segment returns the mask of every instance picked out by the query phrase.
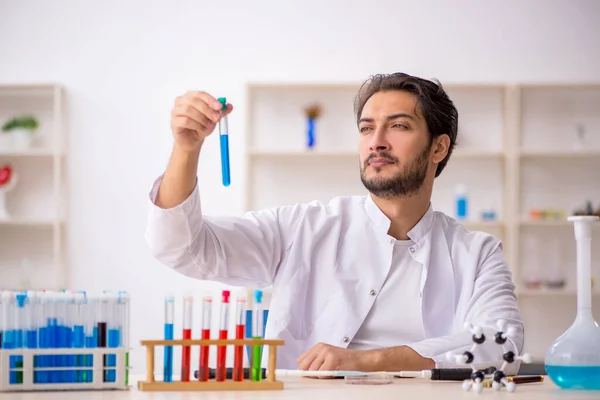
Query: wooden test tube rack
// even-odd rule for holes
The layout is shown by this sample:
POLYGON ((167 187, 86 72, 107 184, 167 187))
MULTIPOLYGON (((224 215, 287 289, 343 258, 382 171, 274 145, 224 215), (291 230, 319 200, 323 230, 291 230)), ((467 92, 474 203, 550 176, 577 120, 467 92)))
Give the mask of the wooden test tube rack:
POLYGON ((277 347, 284 344, 284 340, 244 339, 213 339, 207 340, 197 339, 187 339, 185 340, 142 340, 140 344, 146 348, 146 381, 138 381, 138 390, 143 391, 198 391, 253 390, 282 390, 284 386, 283 382, 277 381, 275 376, 277 353, 277 347), (156 381, 154 376, 155 364, 155 346, 255 346, 257 345, 268 346, 268 365, 266 378, 256 382, 249 379, 241 381, 236 381, 228 379, 224 381, 201 381, 192 377, 189 381, 178 381, 168 382, 156 381))

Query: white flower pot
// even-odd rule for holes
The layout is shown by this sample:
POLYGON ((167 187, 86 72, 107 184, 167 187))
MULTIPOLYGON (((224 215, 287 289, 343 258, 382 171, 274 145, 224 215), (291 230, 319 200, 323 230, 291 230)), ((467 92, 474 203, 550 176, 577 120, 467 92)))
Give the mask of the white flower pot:
POLYGON ((33 137, 33 132, 27 129, 18 128, 12 131, 14 148, 20 150, 28 149, 32 147, 33 137))
POLYGON ((5 150, 14 148, 13 147, 13 137, 11 133, 9 132, 0 132, 0 150, 5 150))

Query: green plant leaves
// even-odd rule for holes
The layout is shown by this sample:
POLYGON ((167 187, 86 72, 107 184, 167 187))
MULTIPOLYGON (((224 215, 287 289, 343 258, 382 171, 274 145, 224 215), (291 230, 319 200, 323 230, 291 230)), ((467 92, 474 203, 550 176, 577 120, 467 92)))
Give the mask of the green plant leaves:
POLYGON ((2 132, 8 132, 20 128, 31 130, 36 130, 39 126, 39 122, 34 116, 30 115, 24 115, 22 116, 13 118, 4 123, 2 127, 2 132))

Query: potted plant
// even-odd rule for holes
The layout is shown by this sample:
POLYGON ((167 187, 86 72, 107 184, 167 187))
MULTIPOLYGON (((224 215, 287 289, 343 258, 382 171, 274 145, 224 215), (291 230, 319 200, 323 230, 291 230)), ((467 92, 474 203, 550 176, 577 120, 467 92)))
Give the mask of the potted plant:
POLYGON ((2 135, 11 135, 14 148, 22 149, 31 147, 34 132, 38 130, 39 124, 38 120, 33 115, 24 115, 17 117, 15 117, 5 122, 5 123, 2 127, 2 135))

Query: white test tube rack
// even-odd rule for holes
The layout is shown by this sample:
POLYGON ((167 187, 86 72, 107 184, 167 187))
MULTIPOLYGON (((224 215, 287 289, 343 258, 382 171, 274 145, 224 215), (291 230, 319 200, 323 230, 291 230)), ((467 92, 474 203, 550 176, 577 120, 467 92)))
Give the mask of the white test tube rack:
POLYGON ((126 355, 131 349, 122 347, 118 348, 107 348, 63 348, 41 349, 0 349, 0 392, 43 391, 88 390, 125 390, 130 387, 126 377, 129 368, 126 364, 126 355), (34 372, 41 371, 85 371, 83 370, 93 371, 93 378, 91 382, 56 383, 34 383, 34 372), (33 367, 34 355, 68 355, 77 356, 92 355, 92 366, 44 367, 33 367), (117 365, 110 367, 103 365, 103 355, 115 355, 117 365), (10 383, 10 375, 11 371, 22 371, 22 383, 10 383), (11 356, 22 356, 22 368, 10 368, 10 362, 11 356), (104 382, 104 371, 116 370, 114 382, 104 382))

